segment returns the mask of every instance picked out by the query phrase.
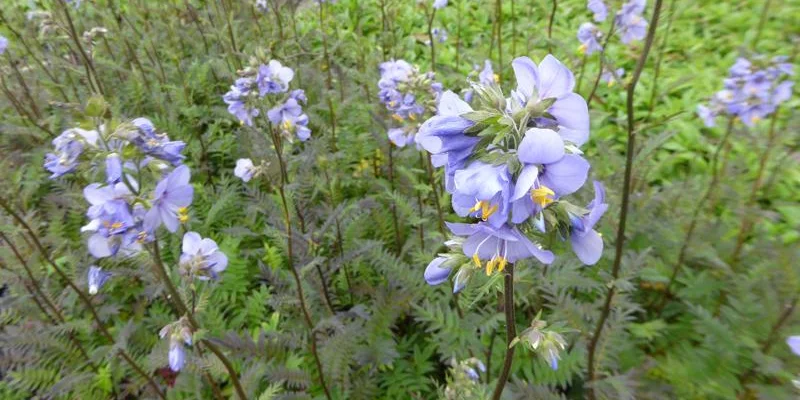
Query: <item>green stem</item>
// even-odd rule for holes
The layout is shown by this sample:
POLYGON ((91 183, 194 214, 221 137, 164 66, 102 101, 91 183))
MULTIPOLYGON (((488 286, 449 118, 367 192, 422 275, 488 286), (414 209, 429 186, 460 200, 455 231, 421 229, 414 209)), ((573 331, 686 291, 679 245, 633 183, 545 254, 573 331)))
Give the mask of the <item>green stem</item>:
POLYGON ((515 347, 511 347, 511 342, 517 337, 516 333, 514 309, 514 288, 513 284, 514 274, 514 268, 513 264, 509 264, 505 269, 506 273, 504 277, 504 307, 506 326, 506 334, 507 344, 503 367, 501 374, 498 379, 492 396, 492 400, 498 400, 501 396, 509 376, 512 364, 515 347))

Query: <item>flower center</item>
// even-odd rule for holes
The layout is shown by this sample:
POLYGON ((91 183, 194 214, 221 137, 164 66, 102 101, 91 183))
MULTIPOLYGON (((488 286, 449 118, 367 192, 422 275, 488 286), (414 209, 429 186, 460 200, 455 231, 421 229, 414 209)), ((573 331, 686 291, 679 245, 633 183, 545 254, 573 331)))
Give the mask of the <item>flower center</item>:
POLYGON ((531 190, 531 197, 535 204, 536 204, 543 208, 555 201, 550 197, 556 194, 549 188, 543 185, 538 188, 531 190))
POLYGON ((484 221, 488 220, 489 217, 498 211, 498 205, 491 205, 489 201, 481 200, 483 201, 477 201, 475 205, 469 210, 469 213, 473 213, 480 210, 481 214, 481 219, 484 221))

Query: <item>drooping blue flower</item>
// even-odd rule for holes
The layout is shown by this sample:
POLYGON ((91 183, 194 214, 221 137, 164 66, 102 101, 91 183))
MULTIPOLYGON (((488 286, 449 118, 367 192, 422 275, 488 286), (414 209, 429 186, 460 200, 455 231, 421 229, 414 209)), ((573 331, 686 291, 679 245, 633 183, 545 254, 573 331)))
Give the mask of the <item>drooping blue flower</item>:
POLYGON ((452 205, 455 212, 462 217, 470 216, 486 222, 497 228, 505 224, 508 218, 510 197, 512 193, 512 181, 506 165, 491 165, 478 161, 474 161, 465 168, 456 171, 454 177, 454 188, 452 194, 452 205))
POLYGON ((605 191, 603 186, 599 181, 594 181, 595 197, 587 206, 588 213, 582 216, 570 215, 572 224, 570 234, 570 240, 572 248, 575 253, 582 262, 587 265, 595 265, 601 256, 603 249, 603 241, 601 235, 593 228, 608 208, 608 204, 605 203, 605 191))
POLYGON ((119 154, 115 153, 110 153, 112 154, 107 155, 105 164, 106 168, 106 180, 108 184, 115 184, 120 182, 122 178, 122 163, 119 154))
POLYGON ((193 188, 189 182, 191 173, 187 166, 181 165, 174 169, 157 184, 152 196, 151 207, 146 213, 144 223, 145 229, 150 232, 154 232, 162 223, 171 232, 175 232, 181 222, 185 222, 188 218, 187 211, 187 207, 192 203, 193 193, 193 188))
POLYGON ((579 49, 583 54, 590 55, 597 51, 602 51, 602 46, 599 41, 602 38, 603 34, 595 25, 589 22, 581 24, 577 33, 578 40, 582 43, 579 49))
POLYGON ((104 271, 102 268, 93 265, 89 267, 87 274, 87 278, 89 290, 88 291, 90 295, 98 294, 99 289, 105 284, 112 274, 104 271))
POLYGON ((499 76, 495 74, 493 70, 491 61, 487 59, 484 62, 484 66, 479 75, 479 81, 483 86, 488 86, 499 83, 499 76))
POLYGON ((226 269, 228 262, 227 256, 220 251, 215 241, 208 238, 202 238, 197 232, 188 232, 183 236, 182 253, 180 258, 179 267, 182 275, 192 278, 196 278, 201 280, 218 279, 220 273, 226 269))
POLYGON ((254 118, 258 116, 259 112, 258 108, 248 106, 247 101, 251 94, 255 83, 252 78, 240 78, 235 81, 235 84, 231 86, 229 91, 223 95, 223 100, 228 106, 228 112, 237 118, 242 125, 252 126, 254 118))
POLYGON ((414 142, 415 137, 415 133, 413 129, 405 128, 391 128, 386 132, 391 142, 397 146, 402 148, 407 144, 414 142))
POLYGON ((603 0, 588 0, 587 8, 594 14, 594 20, 597 22, 603 22, 607 17, 608 9, 606 5, 603 0))
POLYGON ((642 17, 646 4, 646 0, 630 0, 623 5, 621 9, 616 15, 615 23, 623 43, 627 44, 635 40, 640 40, 645 39, 648 22, 642 17))
POLYGON ((161 329, 159 336, 163 339, 168 337, 169 343, 168 361, 171 371, 178 372, 185 366, 185 352, 184 345, 192 346, 192 335, 184 316, 178 321, 170 324, 161 329))
POLYGON ((123 199, 116 199, 106 202, 100 207, 94 210, 90 209, 90 213, 96 212, 94 219, 80 230, 93 232, 88 241, 88 249, 91 255, 97 258, 113 257, 121 252, 126 256, 137 253, 141 250, 139 239, 139 230, 129 205, 123 199))
POLYGON ((272 124, 276 126, 285 137, 291 139, 292 135, 295 135, 302 141, 309 139, 311 131, 308 127, 308 117, 303 111, 296 98, 290 96, 286 102, 273 108, 268 111, 268 117, 272 124))
POLYGON ((238 159, 234 171, 234 175, 243 180, 241 181, 247 182, 252 179, 256 171, 252 160, 248 159, 238 159))
POLYGON ((580 95, 573 92, 575 81, 573 73, 551 55, 547 55, 538 66, 529 57, 518 57, 512 63, 517 82, 517 88, 511 94, 512 99, 524 107, 535 109, 544 101, 552 101, 551 105, 545 110, 553 119, 542 117, 538 119, 542 124, 556 124, 560 136, 579 147, 588 140, 589 132, 589 118, 588 107, 584 99, 580 95))
POLYGON ((431 261, 426 268, 423 276, 428 284, 433 286, 438 285, 446 281, 452 268, 453 267, 447 263, 452 259, 450 257, 440 256, 431 261))
POLYGON ((515 227, 504 225, 498 228, 486 223, 471 224, 447 223, 448 227, 454 235, 466 237, 462 245, 463 254, 472 259, 476 267, 481 268, 485 267, 488 276, 495 270, 502 271, 508 263, 513 263, 519 260, 533 257, 545 264, 553 263, 554 255, 548 250, 544 250, 540 245, 535 244, 515 227))
POLYGON ((182 141, 171 141, 166 133, 157 133, 155 127, 149 119, 145 118, 136 118, 131 122, 137 129, 129 134, 127 138, 130 142, 137 146, 142 152, 153 157, 163 160, 173 165, 177 165, 181 164, 185 156, 181 154, 186 144, 182 141))
POLYGON ((259 95, 263 97, 267 94, 282 93, 288 91, 289 83, 294 78, 294 72, 291 68, 283 66, 278 60, 271 60, 268 64, 259 66, 255 82, 259 90, 259 95))
POLYGON ((448 90, 442 94, 439 104, 437 115, 424 122, 420 128, 416 138, 418 144, 432 155, 432 164, 436 167, 445 167, 446 189, 451 192, 454 188, 453 178, 457 170, 463 167, 472 150, 479 141, 477 137, 468 136, 463 132, 475 124, 473 122, 460 116, 474 110, 454 93, 448 90))
POLYGON ((55 179, 73 171, 77 168, 79 158, 83 152, 86 146, 96 147, 99 136, 97 132, 77 128, 73 128, 65 131, 57 137, 53 139, 54 152, 46 154, 44 165, 45 169, 52 173, 49 179, 55 179))

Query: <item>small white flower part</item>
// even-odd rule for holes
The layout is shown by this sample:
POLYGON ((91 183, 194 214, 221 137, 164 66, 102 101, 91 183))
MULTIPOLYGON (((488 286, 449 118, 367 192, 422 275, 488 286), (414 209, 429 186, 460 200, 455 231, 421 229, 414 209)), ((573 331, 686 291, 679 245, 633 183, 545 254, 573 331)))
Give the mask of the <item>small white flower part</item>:
POLYGON ((244 158, 246 159, 238 159, 234 171, 234 175, 239 178, 246 182, 252 179, 256 171, 252 160, 244 158))
POLYGON ((94 265, 89 267, 88 274, 88 278, 89 294, 93 295, 97 294, 99 290, 111 276, 111 274, 104 271, 100 268, 94 265))

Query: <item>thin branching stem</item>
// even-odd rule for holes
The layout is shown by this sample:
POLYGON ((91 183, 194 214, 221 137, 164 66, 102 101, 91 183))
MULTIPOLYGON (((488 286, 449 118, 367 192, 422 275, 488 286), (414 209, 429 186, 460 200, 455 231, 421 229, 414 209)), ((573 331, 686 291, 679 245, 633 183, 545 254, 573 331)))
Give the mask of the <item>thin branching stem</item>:
MULTIPOLYGON (((625 232, 629 207, 634 154, 636 149, 635 144, 636 133, 634 123, 634 102, 635 90, 651 49, 659 19, 663 0, 656 0, 652 17, 642 53, 639 58, 627 89, 626 103, 627 115, 627 145, 622 200, 620 207, 620 218, 616 238, 615 256, 611 273, 612 282, 618 279, 624 250, 625 232)), ((588 358, 588 397, 592 400, 596 399, 594 387, 590 385, 597 380, 595 360, 597 348, 603 328, 610 314, 612 303, 617 287, 612 285, 607 292, 601 314, 587 348, 588 358)))
POLYGON ((548 52, 552 54, 552 30, 556 13, 557 13, 558 4, 558 0, 552 0, 552 7, 549 19, 547 31, 548 45, 548 52))

